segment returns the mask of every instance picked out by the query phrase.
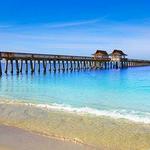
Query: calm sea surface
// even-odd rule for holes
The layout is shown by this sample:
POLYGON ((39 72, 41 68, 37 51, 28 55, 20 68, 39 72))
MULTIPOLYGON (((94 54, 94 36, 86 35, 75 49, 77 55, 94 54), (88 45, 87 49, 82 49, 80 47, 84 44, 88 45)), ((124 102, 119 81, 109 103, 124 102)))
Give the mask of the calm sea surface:
POLYGON ((150 67, 139 67, 137 68, 131 68, 120 70, 94 70, 80 71, 53 73, 48 72, 45 75, 41 72, 40 74, 36 73, 32 75, 30 73, 26 74, 18 75, 14 74, 13 76, 9 73, 6 77, 5 73, 0 79, 0 97, 21 101, 38 104, 46 104, 50 107, 53 107, 70 111, 76 111, 80 113, 89 113, 97 115, 103 115, 110 116, 118 118, 126 118, 135 121, 150 123, 150 67))

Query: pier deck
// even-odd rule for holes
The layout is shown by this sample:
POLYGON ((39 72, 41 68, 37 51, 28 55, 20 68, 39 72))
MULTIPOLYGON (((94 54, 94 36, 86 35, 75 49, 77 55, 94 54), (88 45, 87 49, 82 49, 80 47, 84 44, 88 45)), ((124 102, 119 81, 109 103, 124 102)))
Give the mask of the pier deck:
POLYGON ((119 62, 117 61, 112 61, 111 58, 99 58, 95 59, 94 57, 82 56, 61 55, 43 54, 42 54, 25 53, 5 52, 0 52, 0 74, 1 76, 3 72, 7 74, 9 69, 8 67, 10 63, 10 71, 13 75, 14 69, 14 64, 16 65, 15 69, 18 74, 23 72, 23 64, 25 65, 24 69, 27 74, 30 66, 30 72, 34 73, 36 69, 36 65, 39 73, 41 70, 41 65, 43 66, 43 70, 46 74, 47 68, 48 66, 49 70, 48 68, 49 71, 54 71, 59 70, 57 71, 63 70, 63 71, 67 70, 71 70, 90 69, 99 69, 97 68, 104 69, 123 68, 139 66, 150 66, 150 60, 130 59, 125 58, 120 60, 119 62), (4 71, 1 64, 5 62, 5 66, 4 71))

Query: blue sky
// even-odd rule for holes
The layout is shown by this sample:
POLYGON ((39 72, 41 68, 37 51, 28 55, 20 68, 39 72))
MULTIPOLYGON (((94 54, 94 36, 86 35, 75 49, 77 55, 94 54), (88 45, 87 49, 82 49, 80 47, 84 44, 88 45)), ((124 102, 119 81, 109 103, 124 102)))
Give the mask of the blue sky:
POLYGON ((149 11, 150 2, 145 0, 127 0, 125 1, 117 0, 50 0, 4 0, 0 0, 0 49, 4 51, 32 52, 41 53, 63 54, 82 55, 90 55, 97 49, 103 49, 109 52, 114 49, 123 49, 131 57, 137 58, 150 59, 150 9, 149 11))

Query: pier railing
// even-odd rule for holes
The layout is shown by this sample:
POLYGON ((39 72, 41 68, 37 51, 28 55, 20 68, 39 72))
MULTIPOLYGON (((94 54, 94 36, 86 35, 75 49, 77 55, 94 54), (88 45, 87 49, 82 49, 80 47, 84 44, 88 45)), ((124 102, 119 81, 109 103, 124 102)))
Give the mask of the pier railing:
POLYGON ((17 73, 22 73, 23 69, 23 63, 25 66, 25 72, 28 73, 28 68, 30 67, 31 72, 34 73, 37 67, 39 73, 41 69, 41 63, 42 65, 43 70, 45 73, 48 69, 50 71, 54 70, 53 71, 59 70, 58 71, 62 70, 63 71, 68 70, 73 71, 71 70, 90 69, 99 69, 97 68, 104 69, 123 68, 139 66, 149 66, 150 64, 150 60, 146 60, 132 59, 123 58, 118 61, 119 60, 111 60, 111 58, 99 58, 95 59, 94 57, 82 56, 61 55, 43 54, 24 53, 6 52, 1 51, 0 54, 0 77, 4 71, 7 74, 9 69, 9 63, 10 65, 10 72, 13 73, 14 71, 14 63, 16 67, 16 69, 15 69, 17 73), (3 62, 5 63, 5 67, 3 72, 2 61, 3 62))
POLYGON ((92 58, 93 57, 83 56, 77 56, 65 55, 61 55, 45 54, 40 54, 26 53, 22 53, 6 52, 0 52, 0 58, 9 59, 18 59, 31 60, 29 59, 36 60, 54 60, 52 59, 59 60, 64 60, 62 59, 67 60, 91 60, 92 58))
POLYGON ((135 62, 139 62, 140 63, 141 62, 150 63, 150 60, 146 60, 136 59, 128 59, 128 61, 135 62))

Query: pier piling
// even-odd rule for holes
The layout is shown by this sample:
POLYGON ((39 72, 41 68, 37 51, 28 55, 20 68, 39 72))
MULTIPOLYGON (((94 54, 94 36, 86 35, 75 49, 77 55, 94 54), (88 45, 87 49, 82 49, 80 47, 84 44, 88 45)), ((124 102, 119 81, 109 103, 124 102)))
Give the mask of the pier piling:
POLYGON ((40 68, 40 60, 38 60, 38 72, 39 74, 41 69, 40 68))
POLYGON ((25 60, 25 72, 28 73, 28 60, 25 60))
POLYGON ((20 63, 20 73, 22 73, 23 65, 23 60, 21 60, 20 63))
POLYGON ((65 65, 63 60, 62 63, 62 70, 65 71, 65 65))
POLYGON ((8 71, 8 60, 6 58, 5 67, 5 72, 7 75, 8 71))
POLYGON ((56 71, 56 61, 54 59, 53 64, 53 69, 55 73, 56 71))
POLYGON ((13 73, 13 60, 11 58, 10 63, 11 70, 10 68, 10 71, 12 75, 13 73))
POLYGON ((60 61, 58 59, 58 71, 60 71, 60 61))
POLYGON ((16 73, 19 74, 19 67, 18 60, 16 60, 16 73))
POLYGON ((43 72, 46 73, 46 70, 47 62, 43 60, 43 72))
POLYGON ((34 73, 33 61, 31 59, 30 62, 31 73, 34 73))
POLYGON ((51 73, 51 60, 49 60, 49 70, 51 73))
POLYGON ((0 76, 2 76, 2 68, 1 59, 0 62, 0 76))

